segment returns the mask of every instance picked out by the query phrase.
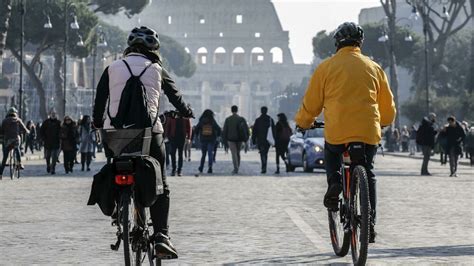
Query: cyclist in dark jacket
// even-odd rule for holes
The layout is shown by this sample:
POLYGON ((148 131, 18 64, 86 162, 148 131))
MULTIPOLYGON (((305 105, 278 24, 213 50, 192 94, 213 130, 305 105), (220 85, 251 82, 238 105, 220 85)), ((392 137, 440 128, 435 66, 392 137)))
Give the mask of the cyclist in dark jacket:
POLYGON ((202 154, 199 169, 198 167, 199 173, 203 172, 204 165, 207 153, 208 157, 208 174, 213 172, 212 166, 213 168, 214 149, 218 138, 221 134, 221 129, 215 120, 213 110, 208 109, 203 112, 200 118, 198 123, 195 128, 194 133, 194 137, 199 138, 201 144, 201 148, 202 154))
POLYGON ((20 164, 20 169, 25 169, 21 163, 21 156, 19 147, 21 139, 21 135, 25 133, 27 134, 30 133, 22 121, 17 115, 17 110, 13 107, 9 109, 6 117, 3 121, 0 130, 3 134, 3 157, 2 164, 0 167, 0 180, 2 179, 3 171, 7 161, 10 150, 14 149, 17 160, 20 164))

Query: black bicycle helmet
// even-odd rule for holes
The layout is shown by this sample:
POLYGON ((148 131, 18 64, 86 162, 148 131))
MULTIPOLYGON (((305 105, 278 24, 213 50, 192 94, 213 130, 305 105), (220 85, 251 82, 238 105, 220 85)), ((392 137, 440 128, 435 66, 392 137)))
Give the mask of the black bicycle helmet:
POLYGON ((157 32, 152 29, 149 28, 144 26, 139 27, 141 28, 134 28, 129 35, 127 43, 130 47, 131 46, 135 44, 141 44, 151 50, 158 50, 160 46, 160 43, 159 38, 157 32))
POLYGON ((335 45, 338 46, 342 44, 348 43, 355 42, 361 45, 364 39, 364 33, 362 27, 352 22, 346 22, 342 24, 336 29, 336 30, 333 36, 335 40, 335 45))

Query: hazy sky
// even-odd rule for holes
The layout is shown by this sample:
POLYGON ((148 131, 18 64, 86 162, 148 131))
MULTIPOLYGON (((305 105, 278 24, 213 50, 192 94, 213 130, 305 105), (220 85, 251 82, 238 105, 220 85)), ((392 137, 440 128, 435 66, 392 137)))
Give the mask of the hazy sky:
POLYGON ((296 63, 310 63, 312 59, 312 46, 311 42, 316 33, 322 30, 332 31, 340 24, 345 21, 358 21, 358 16, 361 9, 369 7, 380 6, 380 0, 272 0, 276 8, 284 30, 290 31, 290 46, 294 59, 296 63))

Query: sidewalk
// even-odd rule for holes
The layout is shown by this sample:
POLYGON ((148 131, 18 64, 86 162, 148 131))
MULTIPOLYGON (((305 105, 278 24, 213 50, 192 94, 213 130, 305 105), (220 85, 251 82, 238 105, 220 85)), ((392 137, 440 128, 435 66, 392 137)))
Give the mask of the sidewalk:
POLYGON ((38 151, 34 154, 24 154, 26 155, 22 156, 22 160, 29 161, 40 160, 44 159, 43 151, 38 151))
MULTIPOLYGON (((384 154, 396 157, 409 158, 421 160, 423 159, 423 157, 421 153, 417 153, 413 156, 410 156, 408 152, 405 153, 401 152, 390 152, 384 151, 384 154)), ((470 166, 470 164, 469 160, 464 157, 459 159, 459 165, 470 166)), ((439 155, 440 154, 434 154, 433 156, 432 154, 430 161, 440 162, 439 155)))

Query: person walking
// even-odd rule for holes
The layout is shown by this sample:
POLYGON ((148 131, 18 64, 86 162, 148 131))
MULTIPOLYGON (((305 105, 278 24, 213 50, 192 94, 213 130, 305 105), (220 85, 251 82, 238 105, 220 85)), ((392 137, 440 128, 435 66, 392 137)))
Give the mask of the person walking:
POLYGON ((409 133, 409 156, 414 156, 417 150, 416 137, 417 131, 414 125, 410 128, 409 133))
POLYGON ((464 141, 466 152, 467 153, 470 160, 470 166, 474 166, 474 126, 471 126, 468 132, 467 133, 464 141))
POLYGON ((191 138, 191 123, 190 119, 181 117, 178 112, 174 112, 168 119, 166 125, 165 134, 166 132, 165 138, 169 139, 171 151, 170 153, 171 157, 171 163, 172 167, 171 176, 176 176, 174 175, 182 176, 183 158, 184 146, 186 141, 191 138), (176 154, 178 151, 178 165, 176 165, 176 154))
POLYGON ((280 174, 279 160, 281 156, 281 158, 285 164, 286 173, 288 170, 288 166, 286 162, 286 155, 288 150, 288 146, 292 133, 291 126, 290 128, 286 115, 283 113, 277 114, 278 120, 275 127, 275 137, 276 159, 276 170, 275 174, 280 174))
POLYGON ((404 125, 401 131, 400 141, 402 149, 402 152, 408 152, 409 139, 410 135, 408 128, 406 125, 404 125))
POLYGON ((447 149, 449 153, 449 157, 450 173, 451 171, 450 177, 457 177, 457 168, 459 156, 462 154, 462 143, 464 140, 466 135, 462 125, 458 122, 454 116, 450 116, 447 120, 449 124, 446 128, 447 144, 447 149))
POLYGON ((431 113, 426 117, 424 117, 419 128, 418 128, 416 140, 417 144, 421 146, 423 156, 423 160, 421 170, 421 175, 426 175, 430 176, 431 175, 428 170, 428 166, 431 155, 431 152, 434 147, 435 141, 435 137, 437 133, 435 129, 436 115, 435 113, 431 113))
POLYGON ((238 174, 240 165, 241 159, 240 153, 242 148, 243 143, 249 139, 249 131, 246 119, 238 115, 238 107, 235 105, 231 107, 232 115, 226 118, 223 129, 222 135, 224 147, 228 147, 230 149, 232 158, 233 165, 233 169, 232 174, 238 174))
POLYGON ((221 129, 215 120, 213 111, 209 109, 206 109, 201 116, 195 130, 195 137, 198 137, 200 141, 202 154, 199 169, 198 167, 199 174, 202 174, 204 168, 204 164, 206 159, 206 155, 208 155, 208 169, 207 173, 213 173, 214 151, 215 146, 218 138, 221 134, 221 129))
POLYGON ((44 152, 47 166, 47 172, 53 175, 55 174, 55 170, 56 164, 58 160, 60 145, 60 140, 61 122, 57 119, 56 112, 52 111, 49 116, 47 120, 45 120, 41 126, 40 133, 41 137, 43 141, 44 148, 44 152))
POLYGON ((72 120, 70 116, 65 116, 63 123, 61 126, 60 136, 61 140, 61 148, 63 152, 63 156, 65 173, 67 174, 71 172, 72 174, 75 160, 76 152, 76 147, 78 138, 76 122, 72 120))
POLYGON ((256 119, 253 127, 252 136, 252 142, 257 145, 260 154, 261 164, 261 174, 265 174, 267 171, 267 167, 268 153, 270 148, 274 143, 270 143, 268 138, 273 138, 273 142, 274 142, 275 131, 275 127, 273 119, 267 115, 268 109, 265 105, 261 109, 261 115, 256 119), (272 131, 269 134, 269 129, 272 131))
POLYGON ((25 143, 25 153, 27 153, 29 147, 31 154, 34 154, 35 145, 37 134, 36 127, 32 120, 29 120, 26 125, 26 127, 30 133, 26 134, 25 143))
POLYGON ((80 148, 79 148, 81 155, 81 171, 85 171, 85 166, 87 167, 87 171, 91 171, 90 166, 94 149, 94 144, 96 140, 95 137, 96 137, 95 133, 92 129, 91 124, 91 118, 89 115, 85 115, 82 120, 79 130, 80 142, 80 148))
POLYGON ((440 129, 436 139, 436 144, 438 145, 438 149, 440 153, 440 161, 441 165, 445 165, 447 163, 447 159, 449 152, 447 145, 448 145, 447 140, 447 134, 446 130, 448 126, 447 124, 440 129))

